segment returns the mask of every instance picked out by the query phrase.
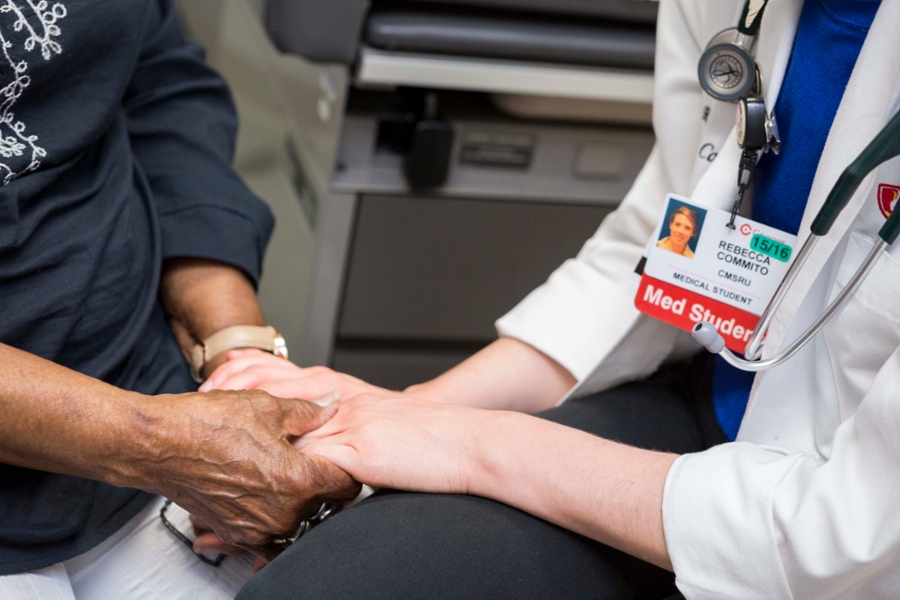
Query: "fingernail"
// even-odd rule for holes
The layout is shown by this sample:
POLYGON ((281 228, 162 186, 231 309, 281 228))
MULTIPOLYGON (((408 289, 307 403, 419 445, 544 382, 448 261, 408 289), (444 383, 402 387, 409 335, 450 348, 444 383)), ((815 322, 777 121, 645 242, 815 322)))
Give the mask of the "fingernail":
POLYGON ((207 546, 200 544, 194 543, 193 548, 194 552, 200 554, 205 554, 209 552, 212 549, 207 546))
POLYGON ((340 399, 341 394, 339 390, 335 390, 311 402, 325 408, 332 405, 340 399))

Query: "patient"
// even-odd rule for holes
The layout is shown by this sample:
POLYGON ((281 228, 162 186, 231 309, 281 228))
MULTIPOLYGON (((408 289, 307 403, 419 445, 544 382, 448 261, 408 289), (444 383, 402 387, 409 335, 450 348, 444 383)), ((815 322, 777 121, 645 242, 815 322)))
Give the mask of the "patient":
POLYGON ((256 297, 265 249, 274 225, 272 213, 232 168, 237 122, 233 99, 222 77, 205 63, 203 50, 184 36, 178 20, 176 0, 82 1, 5 0, 0 8, 0 341, 0 599, 231 599, 243 581, 208 569, 159 518, 168 498, 198 514, 231 542, 273 557, 279 540, 330 496, 355 496, 359 486, 327 461, 297 452, 284 441, 285 428, 314 429, 320 409, 312 404, 244 392, 198 395, 196 377, 209 374, 224 356, 205 345, 211 338, 236 340, 233 329, 261 333, 274 341, 256 297))

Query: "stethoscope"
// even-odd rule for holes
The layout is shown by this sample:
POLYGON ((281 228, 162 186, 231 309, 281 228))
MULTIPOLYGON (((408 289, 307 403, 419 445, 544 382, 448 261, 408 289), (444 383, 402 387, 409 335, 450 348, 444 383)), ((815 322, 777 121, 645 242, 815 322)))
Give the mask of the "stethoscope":
MULTIPOLYGON (((742 358, 725 348, 724 340, 713 324, 703 321, 694 326, 692 333, 694 339, 712 353, 719 354, 730 364, 744 371, 757 372, 776 367, 793 357, 827 324, 865 280, 883 251, 900 236, 900 205, 893 211, 878 234, 879 239, 849 282, 813 324, 806 329, 789 347, 769 358, 760 361, 765 336, 772 319, 819 240, 827 234, 866 176, 883 163, 900 155, 900 112, 898 112, 854 161, 847 167, 831 190, 811 226, 811 234, 802 246, 748 341, 742 358)), ((755 86, 758 95, 761 77, 750 52, 767 0, 747 0, 739 27, 720 33, 712 40, 701 58, 700 78, 703 89, 718 99, 743 103, 755 86)), ((753 136, 760 141, 767 133, 765 121, 775 122, 763 107, 764 120, 756 113, 753 136)), ((769 142, 757 148, 754 153, 768 149, 777 149, 769 142)), ((741 109, 739 104, 739 129, 748 127, 747 121, 741 122, 741 109)), ((739 177, 739 190, 744 166, 739 177)), ((743 194, 739 191, 738 205, 743 194)))

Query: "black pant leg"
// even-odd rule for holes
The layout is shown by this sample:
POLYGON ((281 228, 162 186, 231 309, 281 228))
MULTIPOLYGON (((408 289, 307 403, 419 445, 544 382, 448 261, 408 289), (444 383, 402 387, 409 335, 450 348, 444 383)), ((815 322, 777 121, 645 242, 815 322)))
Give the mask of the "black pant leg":
MULTIPOLYGON (((323 600, 361 598, 375 600, 448 599, 522 600, 555 598, 630 599, 661 599, 675 592, 672 574, 620 552, 499 503, 478 497, 382 492, 317 527, 251 580, 238 596, 238 600, 315 598, 323 600)), ((622 386, 604 393, 570 402, 540 415, 544 418, 635 446, 678 452, 700 451, 704 446, 691 405, 667 378, 622 386)))
POLYGON ((705 449, 703 433, 698 426, 692 403, 683 397, 679 390, 670 385, 667 377, 661 380, 657 378, 644 382, 630 383, 602 393, 569 401, 561 406, 541 413, 539 417, 611 440, 637 447, 681 454, 705 449))
POLYGON ((501 504, 478 497, 390 492, 378 494, 317 528, 252 579, 237 597, 241 599, 351 599, 384 600, 425 599, 543 600, 548 598, 597 599, 639 598, 628 578, 641 578, 660 593, 649 597, 660 598, 672 592, 669 575, 616 551, 501 504))

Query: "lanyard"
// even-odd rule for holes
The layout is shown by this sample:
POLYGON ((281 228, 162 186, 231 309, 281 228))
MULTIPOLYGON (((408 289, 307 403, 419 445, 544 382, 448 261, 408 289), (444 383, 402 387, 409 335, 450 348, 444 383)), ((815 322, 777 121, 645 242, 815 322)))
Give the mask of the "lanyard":
POLYGON ((751 51, 759 31, 768 0, 746 0, 737 27, 727 29, 714 36, 702 54, 698 67, 698 75, 702 87, 709 95, 718 100, 737 103, 737 118, 738 142, 742 150, 737 179, 738 186, 728 227, 733 229, 735 220, 746 192, 750 185, 760 155, 770 150, 779 153, 780 143, 774 115, 767 112, 762 92, 762 76, 751 51))
POLYGON ((742 14, 737 29, 741 34, 755 38, 759 31, 764 11, 767 5, 769 0, 747 0, 743 9, 742 14))

